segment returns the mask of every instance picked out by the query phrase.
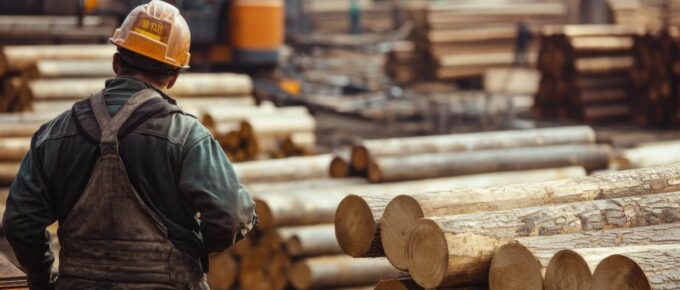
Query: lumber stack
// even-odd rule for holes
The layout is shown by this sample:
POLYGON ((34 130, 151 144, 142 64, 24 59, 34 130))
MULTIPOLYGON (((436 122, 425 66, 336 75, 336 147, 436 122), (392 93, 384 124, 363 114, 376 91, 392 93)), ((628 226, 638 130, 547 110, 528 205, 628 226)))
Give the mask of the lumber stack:
POLYGON ((395 82, 399 84, 406 84, 411 83, 417 80, 421 77, 421 73, 423 69, 422 65, 423 61, 416 48, 416 44, 412 41, 400 41, 393 44, 391 51, 388 53, 385 67, 387 75, 395 82))
POLYGON ((538 92, 535 96, 534 110, 539 117, 577 120, 589 122, 600 122, 618 120, 628 120, 631 114, 628 91, 626 85, 629 81, 628 73, 634 65, 634 59, 632 54, 633 36, 639 34, 638 29, 620 26, 593 25, 589 26, 574 26, 548 27, 543 29, 538 65, 542 74, 538 92))
MULTIPOLYGON (((509 67, 513 65, 514 59, 515 42, 518 22, 524 21, 535 34, 541 25, 548 24, 562 24, 566 22, 567 16, 567 8, 563 3, 548 1, 518 1, 468 2, 439 1, 429 3, 422 13, 425 20, 419 23, 415 36, 415 41, 421 54, 427 55, 429 59, 428 65, 433 68, 430 77, 440 80, 451 80, 477 78, 481 76, 486 69, 496 67, 509 67)), ((531 45, 528 55, 529 64, 536 64, 536 45, 531 45)))
POLYGON ((644 27, 653 30, 658 30, 671 23, 670 21, 673 17, 673 10, 669 10, 671 4, 674 0, 608 0, 609 6, 611 9, 615 23, 621 25, 636 27, 644 27))
POLYGON ((6 15, 0 16, 0 45, 41 44, 70 44, 101 43, 106 41, 112 34, 117 24, 116 20, 112 17, 96 16, 86 16, 82 22, 82 26, 78 26, 78 20, 76 16, 50 16, 46 15, 36 16, 20 15, 22 16, 6 15))
POLYGON ((473 133, 388 139, 368 140, 352 148, 351 155, 337 156, 331 171, 335 177, 345 177, 350 174, 367 177, 372 183, 444 177, 489 172, 551 168, 567 166, 583 166, 588 171, 607 168, 611 149, 607 146, 595 145, 595 133, 590 127, 565 127, 518 131, 508 131, 473 133), (343 165, 350 167, 342 170, 343 165))
MULTIPOLYGON (((305 11, 309 18, 309 21, 313 31, 323 33, 346 34, 350 33, 350 0, 316 0, 309 1, 305 11)), ((359 0, 358 3, 360 10, 360 19, 361 29, 363 33, 380 32, 385 32, 391 30, 394 26, 392 19, 393 9, 391 3, 381 2, 375 2, 372 0, 359 0)))
POLYGON ((343 231, 336 230, 338 241, 364 241, 342 249, 356 257, 386 256, 395 268, 409 272, 410 278, 418 285, 408 288, 408 282, 392 282, 407 289, 475 287, 480 285, 495 289, 672 289, 680 285, 674 277, 678 274, 674 262, 680 230, 677 176, 680 172, 680 165, 658 167, 617 172, 601 175, 542 182, 482 188, 457 189, 440 192, 418 193, 378 198, 370 194, 350 196, 343 201, 336 215, 336 228, 345 227, 343 231), (362 218, 361 222, 351 217, 362 218))

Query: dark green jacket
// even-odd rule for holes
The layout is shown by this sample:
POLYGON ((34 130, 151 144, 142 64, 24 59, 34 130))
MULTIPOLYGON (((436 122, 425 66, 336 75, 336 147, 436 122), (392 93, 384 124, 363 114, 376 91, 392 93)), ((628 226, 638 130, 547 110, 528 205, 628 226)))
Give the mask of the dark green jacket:
MULTIPOLYGON (((211 252, 223 250, 233 245, 251 227, 255 218, 253 200, 240 184, 232 166, 219 145, 206 129, 192 116, 179 112, 168 115, 156 116, 142 124, 120 140, 120 153, 131 182, 144 201, 160 216, 168 229, 170 238, 175 246, 190 255, 199 258, 211 252)), ((39 283, 47 280, 54 260, 46 227, 56 221, 62 222, 84 190, 99 154, 99 146, 83 135, 71 111, 67 111, 41 127, 33 136, 30 151, 22 162, 18 175, 10 190, 3 222, 6 236, 23 268, 28 272, 31 282, 39 283)), ((104 94, 109 113, 116 113, 131 95, 150 86, 132 78, 119 77, 106 82, 104 94)), ((164 98, 171 103, 176 102, 163 94, 164 98)))

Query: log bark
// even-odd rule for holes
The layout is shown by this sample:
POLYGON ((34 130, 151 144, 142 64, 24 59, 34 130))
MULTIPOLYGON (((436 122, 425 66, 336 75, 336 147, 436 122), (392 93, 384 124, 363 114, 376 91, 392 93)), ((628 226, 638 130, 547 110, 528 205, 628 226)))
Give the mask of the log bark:
POLYGON ((595 142, 595 133, 591 127, 576 127, 548 128, 543 129, 520 131, 509 131, 474 133, 419 137, 399 138, 364 141, 362 145, 354 147, 352 151, 352 165, 356 171, 365 170, 371 159, 376 157, 449 152, 473 151, 491 149, 573 144, 590 144, 595 142))
POLYGON ((650 290, 677 289, 680 285, 678 280, 680 265, 680 247, 677 245, 661 245, 659 246, 647 246, 601 249, 609 251, 610 256, 600 262, 593 274, 593 278, 591 289, 596 290, 601 290, 614 289, 621 290, 646 289, 650 290))
POLYGON ((290 275, 290 281, 295 288, 300 290, 313 289, 327 289, 333 287, 341 287, 358 286, 377 283, 382 279, 399 277, 401 272, 393 268, 386 259, 355 259, 348 256, 341 255, 339 256, 328 256, 305 259, 295 264, 292 269, 290 275))
POLYGON ((305 190, 313 190, 311 189, 321 190, 332 189, 342 187, 347 187, 359 185, 367 185, 368 183, 364 178, 355 178, 329 179, 325 178, 302 180, 275 182, 249 183, 247 187, 248 192, 255 196, 266 194, 269 192, 287 192, 305 190))
MULTIPOLYGON (((248 95, 252 92, 252 81, 248 76, 228 73, 188 73, 181 76, 172 88, 166 91, 170 96, 177 97, 204 97, 209 96, 232 97, 237 97, 248 95)), ((77 100, 85 98, 101 90, 104 86, 106 78, 97 78, 89 79, 58 79, 38 80, 30 81, 29 86, 32 100, 77 100)))
POLYGON ((456 152, 384 157, 375 157, 369 167, 368 172, 369 180, 373 183, 453 176, 489 172, 524 170, 570 166, 581 166, 590 171, 607 168, 609 164, 609 159, 612 152, 610 147, 606 145, 562 145, 531 148, 519 148, 475 151, 462 154, 456 152))
POLYGON ((111 61, 116 50, 115 46, 107 45, 65 45, 60 45, 12 46, 5 46, 0 53, 0 58, 5 59, 7 64, 5 71, 12 71, 17 72, 28 68, 39 60, 106 60, 111 61))
POLYGON ((309 115, 309 110, 305 107, 283 107, 279 108, 271 106, 255 106, 251 107, 223 107, 207 109, 206 111, 201 114, 201 122, 207 127, 212 127, 219 123, 236 123, 249 118, 257 118, 282 115, 285 116, 309 115))
MULTIPOLYGON (((27 138, 0 138, 0 162, 19 162, 23 159, 30 148, 31 139, 27 138)), ((14 126, 12 125, 6 125, 9 126, 14 126)))
POLYGON ((328 168, 329 164, 332 159, 332 155, 328 154, 305 157, 297 157, 273 160, 268 160, 245 162, 233 165, 241 182, 245 184, 261 182, 273 182, 325 178, 329 178, 328 168))
POLYGON ((422 183, 429 184, 428 188, 410 188, 405 185, 400 188, 396 182, 393 190, 384 190, 383 194, 375 195, 362 190, 353 191, 362 195, 350 195, 343 199, 337 208, 335 219, 336 236, 340 245, 345 253, 354 257, 376 257, 385 255, 380 237, 381 219, 385 208, 397 192, 425 192, 445 188, 450 189, 476 187, 517 183, 544 180, 553 180, 565 178, 585 176, 583 168, 572 167, 568 168, 515 172, 493 173, 423 181, 422 183))
MULTIPOLYGON (((459 283, 476 283, 484 281, 489 270, 489 260, 495 250, 492 242, 490 248, 477 247, 472 244, 465 244, 466 234, 475 234, 491 239, 509 239, 520 236, 551 235, 584 231, 597 231, 610 228, 635 227, 680 221, 680 197, 676 192, 668 193, 575 203, 552 206, 433 218, 420 220, 412 226, 408 244, 408 264, 411 275, 419 284, 429 287, 462 285, 459 283)), ((490 274, 490 286, 494 289, 500 289, 521 283, 542 289, 541 265, 537 263, 531 267, 539 270, 532 272, 518 272, 519 277, 508 276, 506 265, 508 260, 516 259, 517 263, 531 266, 536 259, 529 258, 520 260, 515 247, 508 251, 508 256, 499 256, 498 269, 490 274)))
POLYGON ((418 219, 442 216, 544 205, 614 198, 679 191, 680 187, 677 177, 680 173, 680 164, 662 167, 633 170, 602 175, 534 183, 472 189, 462 189, 397 196, 386 207, 381 220, 381 238, 385 252, 391 262, 401 269, 406 269, 408 265, 404 258, 409 229, 418 219))
POLYGON ((19 170, 20 164, 18 163, 7 163, 1 162, 0 165, 0 186, 7 187, 9 187, 14 180, 19 170))
POLYGON ((210 262, 210 270, 208 274, 208 282, 210 289, 217 290, 228 290, 232 288, 236 281, 238 270, 238 265, 232 254, 228 251, 219 252, 211 254, 209 258, 210 262))
POLYGON ((295 258, 300 257, 305 257, 342 254, 342 251, 335 237, 334 224, 321 225, 294 227, 287 227, 278 229, 278 233, 281 237, 285 246, 287 252, 290 256, 295 258))

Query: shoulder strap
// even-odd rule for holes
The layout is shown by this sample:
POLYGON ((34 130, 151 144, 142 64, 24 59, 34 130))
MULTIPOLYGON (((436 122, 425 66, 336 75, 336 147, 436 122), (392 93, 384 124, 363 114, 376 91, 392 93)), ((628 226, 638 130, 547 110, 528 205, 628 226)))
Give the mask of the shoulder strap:
POLYGON ((138 108, 148 101, 157 98, 162 98, 154 89, 145 89, 135 94, 129 98, 120 110, 116 113, 114 117, 111 117, 107 109, 103 94, 104 93, 100 92, 90 97, 90 101, 94 116, 100 129, 101 135, 100 142, 102 154, 111 153, 117 154, 118 140, 118 132, 122 126, 138 108))

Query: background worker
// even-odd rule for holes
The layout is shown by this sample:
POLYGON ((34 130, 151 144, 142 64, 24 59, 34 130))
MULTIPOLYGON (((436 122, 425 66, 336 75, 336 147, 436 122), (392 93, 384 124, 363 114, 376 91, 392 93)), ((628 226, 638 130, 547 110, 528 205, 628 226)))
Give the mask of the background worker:
POLYGON ((161 90, 173 87, 182 68, 186 68, 189 61, 190 32, 186 23, 175 7, 159 0, 154 0, 133 10, 110 40, 119 48, 113 59, 113 69, 118 77, 107 81, 103 90, 87 99, 76 103, 73 108, 43 126, 33 136, 30 149, 11 188, 3 221, 5 233, 22 267, 28 275, 30 289, 178 289, 206 289, 207 255, 230 247, 250 230, 256 222, 253 200, 240 184, 221 147, 195 118, 182 112, 174 100, 161 90), (46 227, 59 220, 60 262, 58 276, 53 267, 54 257, 46 227))

